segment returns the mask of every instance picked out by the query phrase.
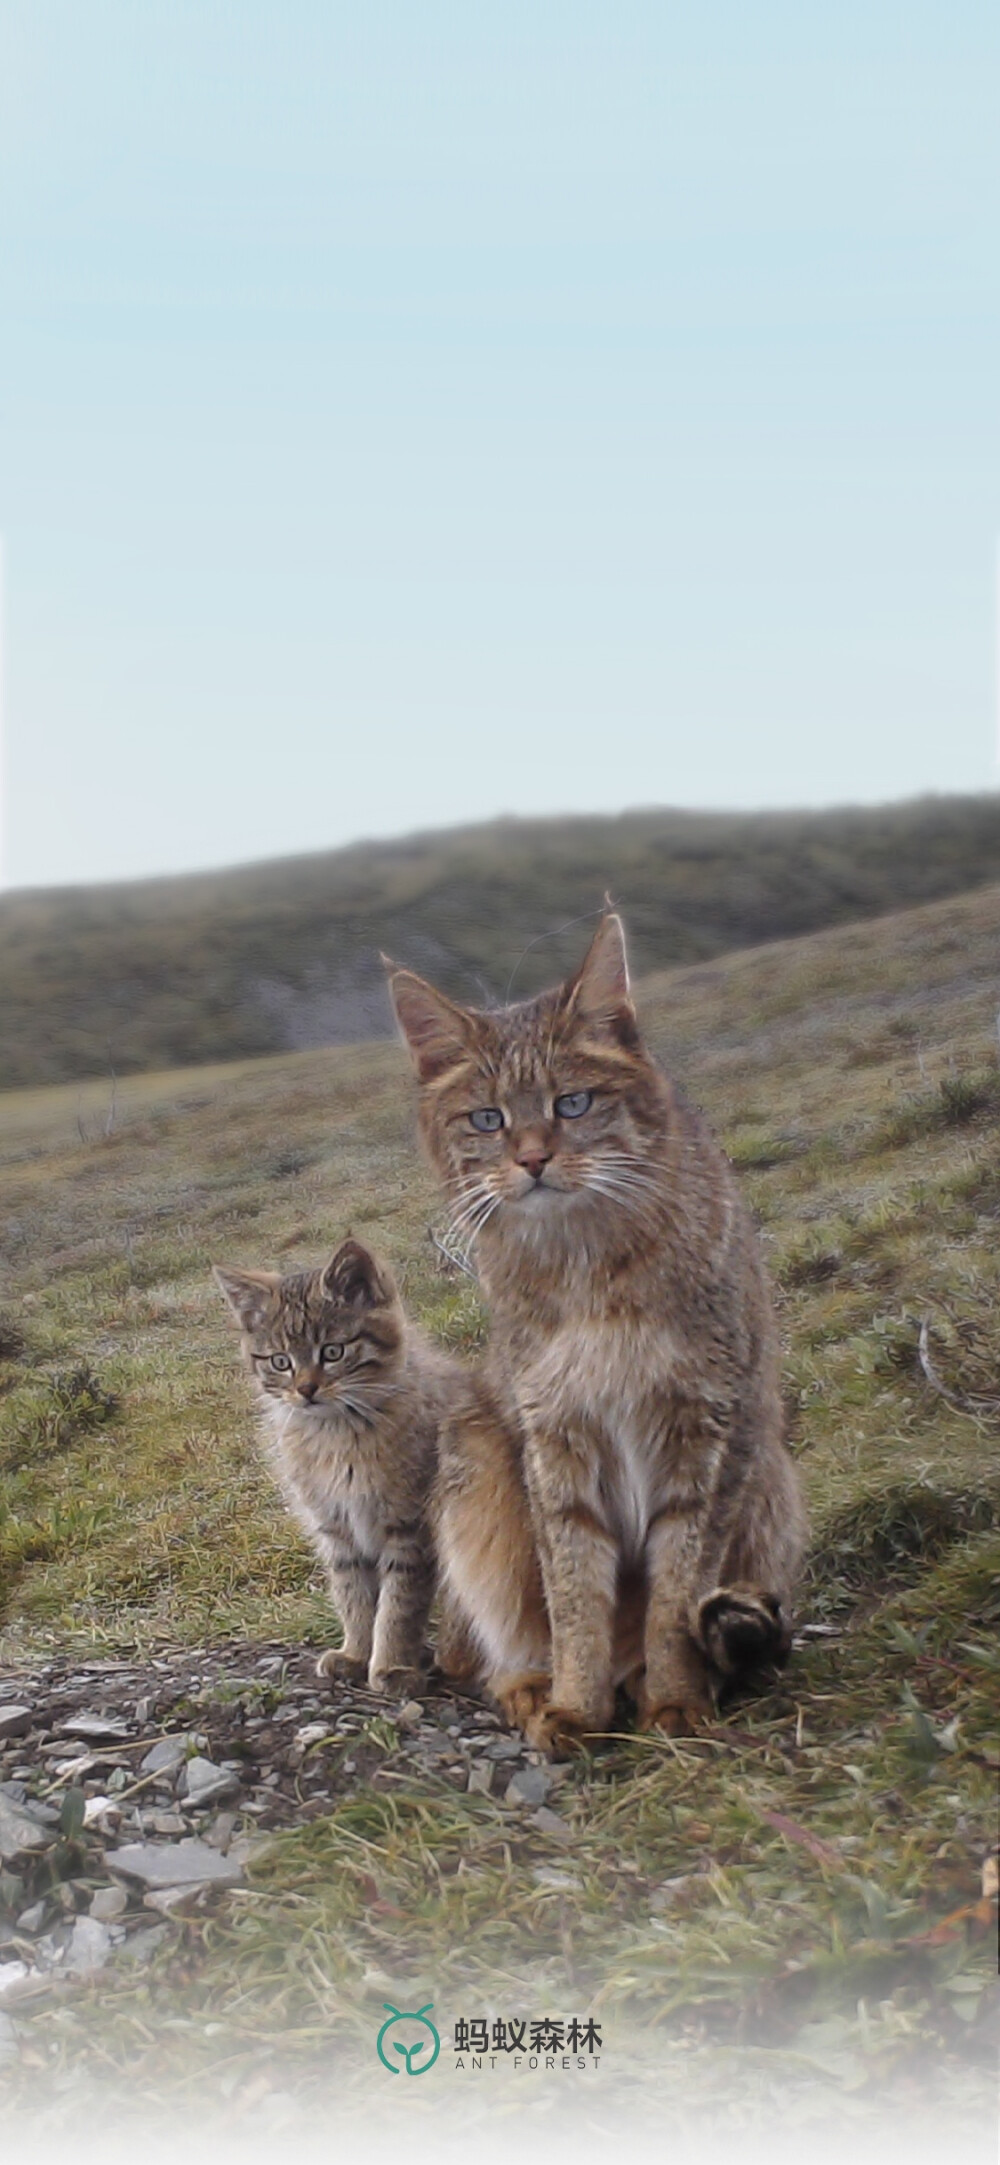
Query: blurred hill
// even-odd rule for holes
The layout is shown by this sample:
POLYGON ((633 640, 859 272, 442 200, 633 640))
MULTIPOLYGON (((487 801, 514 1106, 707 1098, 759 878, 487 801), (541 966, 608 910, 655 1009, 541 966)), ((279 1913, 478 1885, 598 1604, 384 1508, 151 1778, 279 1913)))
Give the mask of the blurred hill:
POLYGON ((597 910, 607 889, 626 914, 634 968, 644 973, 958 894, 1000 875, 1000 796, 987 795, 809 814, 709 814, 650 809, 609 817, 512 819, 216 872, 102 886, 17 891, 0 899, 0 1086, 7 1087, 208 1062, 377 1037, 391 1026, 377 953, 386 950, 472 1003, 504 997, 515 968, 514 997, 556 979, 580 954, 587 927, 566 922, 597 910))

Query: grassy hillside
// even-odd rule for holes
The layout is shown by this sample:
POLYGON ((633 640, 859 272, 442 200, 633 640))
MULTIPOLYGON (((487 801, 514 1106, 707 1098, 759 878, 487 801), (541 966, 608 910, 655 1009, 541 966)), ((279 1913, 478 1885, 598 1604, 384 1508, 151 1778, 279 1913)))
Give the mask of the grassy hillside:
POLYGON ((502 997, 516 965, 518 991, 526 994, 553 979, 579 950, 578 930, 531 944, 598 906, 609 888, 627 913, 636 967, 645 972, 967 891, 996 878, 1000 864, 1000 798, 985 796, 807 815, 709 815, 659 810, 606 818, 518 821, 351 847, 334 853, 218 873, 113 886, 18 893, 0 898, 0 1087, 154 1069, 370 1039, 389 1030, 378 949, 430 972, 458 997, 502 997))
MULTIPOLYGON (((169 1942, 140 1982, 106 1971, 70 2003, 43 1998, 18 2011, 27 2090, 47 2066, 66 2084, 96 2067, 117 2097, 254 2112, 270 2086, 310 2109, 335 2069, 339 2112, 372 2108, 372 2021, 385 1998, 472 2014, 517 2000, 533 2011, 596 2007, 607 2025, 609 2097, 619 2077, 661 2117, 700 2100, 722 2116, 849 2111, 855 2129, 877 2108, 938 2101, 955 2136, 991 2095, 991 1963, 981 1876, 992 1833, 1000 1563, 1000 1090, 996 1030, 1000 887, 953 901, 649 977, 639 990, 649 1036, 722 1135, 752 1200, 779 1292, 791 1432, 810 1500, 814 1535, 802 1616, 809 1629, 781 1686, 723 1716, 705 1741, 673 1745, 623 1738, 570 1770, 558 1793, 560 1832, 404 1759, 392 1713, 370 1720, 333 1805, 251 1868, 251 1885, 169 1942)), ((261 1473, 231 1331, 208 1275, 209 1260, 305 1263, 353 1227, 394 1258, 412 1306, 446 1344, 471 1351, 484 1329, 473 1285, 442 1273, 427 1235, 438 1201, 414 1154, 411 1093, 397 1046, 377 1044, 125 1081, 108 1136, 106 1083, 9 1094, 0 1104, 5 1192, 0 1440, 0 1654, 22 1664, 65 1644, 103 1652, 239 1640, 325 1641, 330 1622, 309 1557, 261 1473)))

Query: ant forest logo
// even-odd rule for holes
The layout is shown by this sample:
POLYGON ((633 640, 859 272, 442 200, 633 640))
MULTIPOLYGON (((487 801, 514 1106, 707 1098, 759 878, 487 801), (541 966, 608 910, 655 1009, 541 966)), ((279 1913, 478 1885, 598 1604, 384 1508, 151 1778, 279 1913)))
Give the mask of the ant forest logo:
MULTIPOLYGON (((548 2016, 538 2020, 508 2018, 457 2020, 454 2031, 455 2071, 494 2069, 504 2060, 518 2070, 550 2070, 575 2068, 592 2072, 599 2066, 602 2043, 601 2027, 592 2019, 558 2020, 548 2016)), ((379 2030, 376 2045, 378 2058, 391 2074, 423 2075, 436 2063, 441 2051, 441 2036, 430 2018, 433 2003, 427 2003, 418 2010, 400 2010, 389 2002, 382 2003, 388 2017, 379 2030), (398 2025, 410 2025, 398 2036, 390 2035, 398 2025), (413 2024, 422 2034, 414 2035, 413 2024)))
POLYGON ((398 2075, 404 2063, 407 2075, 417 2076, 428 2072, 438 2058, 441 2048, 440 2036, 429 2016, 433 2003, 427 2003, 418 2011, 401 2011, 387 2003, 382 2003, 389 2016, 377 2035, 377 2052, 380 2060, 392 2075, 398 2075), (390 2039, 390 2050, 400 2057, 392 2060, 385 2048, 385 2039, 397 2024, 419 2025, 425 2034, 416 2037, 405 2031, 402 2036, 390 2039), (433 2045, 429 2057, 417 2058, 427 2052, 429 2040, 433 2045))

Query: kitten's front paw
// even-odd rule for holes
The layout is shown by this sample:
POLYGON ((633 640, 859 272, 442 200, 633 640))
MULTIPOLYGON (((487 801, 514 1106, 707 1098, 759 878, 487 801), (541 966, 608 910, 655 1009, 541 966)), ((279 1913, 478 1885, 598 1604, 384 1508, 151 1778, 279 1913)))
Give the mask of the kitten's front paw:
POLYGON ((316 1665, 316 1675, 321 1680, 332 1681, 338 1679, 357 1683, 366 1680, 367 1664, 365 1660, 349 1655, 342 1649, 327 1649, 318 1659, 316 1665))
POLYGON ((401 1699, 410 1699, 425 1692, 427 1688, 427 1675, 424 1669, 402 1665, 395 1667, 369 1671, 367 1678, 368 1686, 371 1691, 389 1697, 397 1697, 401 1699))

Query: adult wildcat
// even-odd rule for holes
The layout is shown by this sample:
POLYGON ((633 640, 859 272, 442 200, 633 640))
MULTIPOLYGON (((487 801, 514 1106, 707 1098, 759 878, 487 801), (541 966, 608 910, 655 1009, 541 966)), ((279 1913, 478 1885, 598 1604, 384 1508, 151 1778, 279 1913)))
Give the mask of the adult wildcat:
POLYGON ((262 1406, 270 1461, 283 1493, 326 1570, 331 1598, 343 1628, 343 1647, 324 1652, 317 1665, 319 1676, 364 1675, 373 1689, 411 1689, 420 1682, 419 1668, 434 1579, 433 1548, 427 1517, 440 1422, 463 1377, 455 1364, 428 1344, 405 1316, 390 1272, 357 1241, 347 1238, 324 1268, 292 1275, 214 1267, 215 1278, 240 1322, 244 1355, 262 1406))
POLYGON ((622 924, 609 913, 576 976, 559 988, 495 1013, 463 1009, 412 973, 389 965, 395 1010, 419 1074, 421 1134, 453 1204, 454 1226, 471 1243, 492 1319, 491 1347, 482 1375, 443 1432, 435 1515, 450 1631, 471 1630, 489 1686, 538 1749, 558 1748, 610 1724, 616 1682, 629 1678, 644 1723, 677 1734, 707 1715, 719 1684, 789 1649, 788 1605, 805 1542, 805 1518, 794 1468, 781 1440, 777 1334, 755 1235, 727 1161, 696 1114, 683 1104, 643 1044, 630 995, 622 924))

